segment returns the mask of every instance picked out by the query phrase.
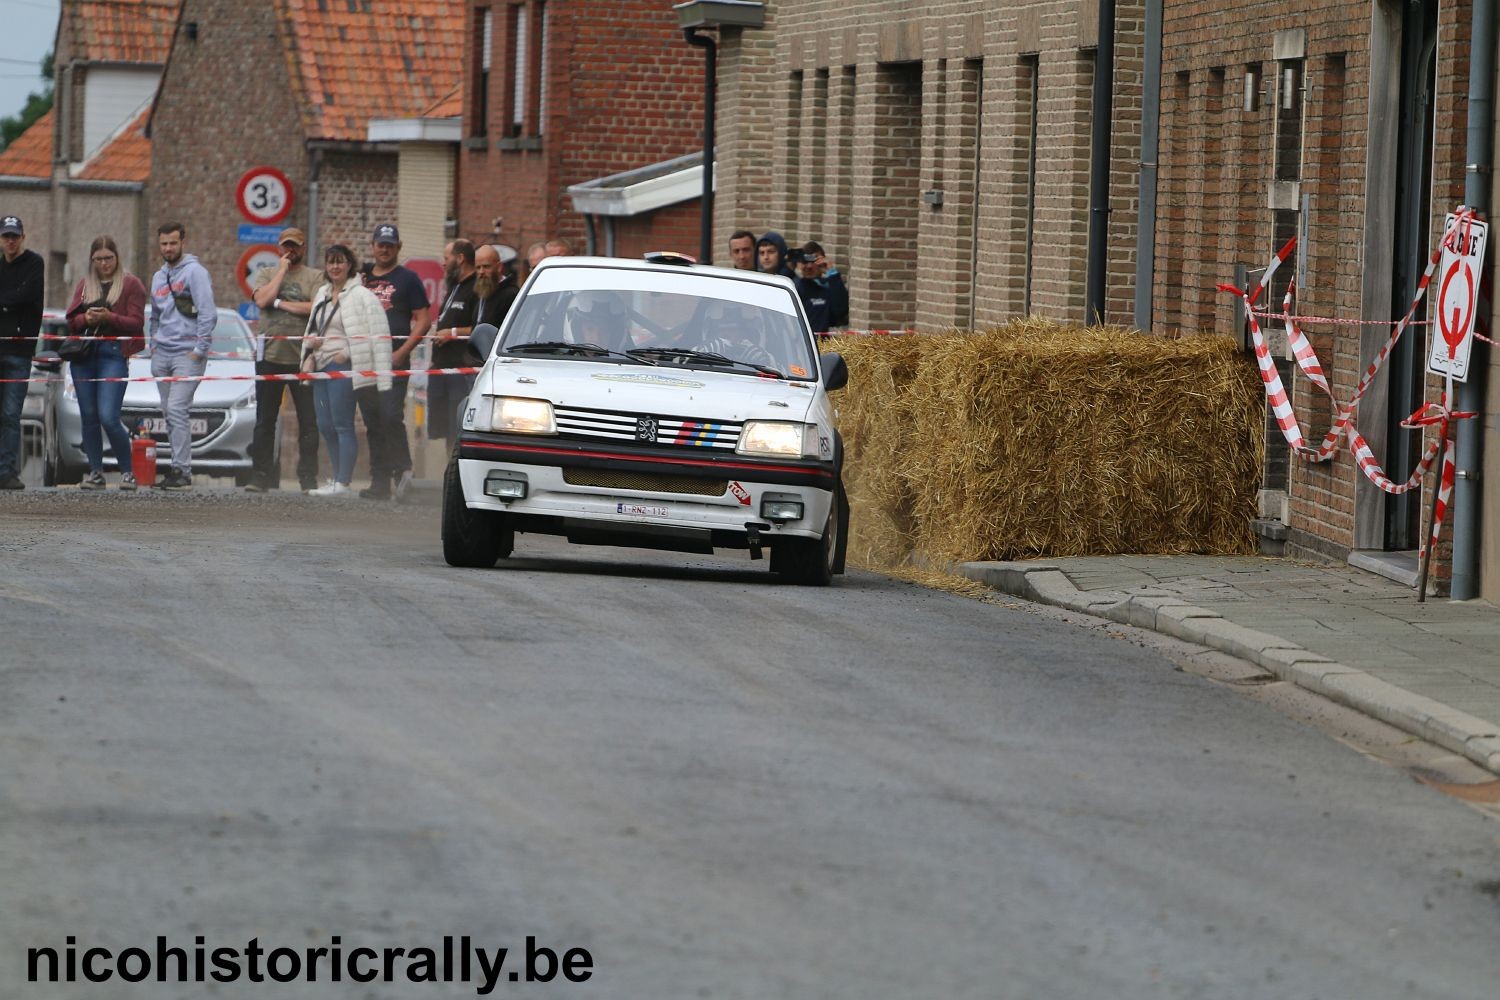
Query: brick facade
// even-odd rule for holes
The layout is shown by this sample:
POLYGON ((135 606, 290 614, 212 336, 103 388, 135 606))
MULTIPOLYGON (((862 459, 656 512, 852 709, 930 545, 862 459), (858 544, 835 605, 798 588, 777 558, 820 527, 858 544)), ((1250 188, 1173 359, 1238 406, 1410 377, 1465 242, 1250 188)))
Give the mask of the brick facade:
MULTIPOLYGON (((1410 296, 1394 286, 1396 216, 1411 194, 1396 192, 1395 165, 1402 138, 1395 124, 1402 69, 1402 5, 1389 0, 1214 3, 1204 1, 1167 3, 1164 17, 1160 179, 1153 322, 1160 327, 1235 332, 1231 298, 1213 293, 1214 283, 1232 279, 1236 265, 1261 268, 1298 223, 1303 227, 1302 255, 1279 278, 1306 266, 1297 306, 1302 315, 1394 321, 1410 296), (1296 122, 1288 116, 1288 74, 1301 70, 1301 106, 1301 158, 1295 158, 1296 122)), ((1353 550, 1416 546, 1385 527, 1387 499, 1364 480, 1345 448, 1331 464, 1284 458, 1285 480, 1266 483, 1284 493, 1290 552, 1342 559, 1353 550)), ((1469 3, 1460 2, 1439 7, 1428 247, 1434 246, 1444 213, 1463 200, 1469 3)), ((1338 400, 1347 400, 1390 327, 1310 325, 1309 332, 1338 400)), ((1393 479, 1404 480, 1412 466, 1397 467, 1396 434, 1389 421, 1415 408, 1392 395, 1385 373, 1360 405, 1358 426, 1393 479)), ((1329 400, 1299 374, 1287 382, 1305 435, 1319 441, 1331 421, 1329 400)), ((1419 370, 1425 359, 1425 336, 1420 326, 1409 333, 1419 370)), ((1439 580, 1448 575, 1446 542, 1435 569, 1439 580)), ((1274 427, 1267 437, 1269 451, 1285 450, 1274 427)), ((1441 387, 1429 377, 1425 398, 1436 399, 1441 387)), ((1426 249, 1412 256, 1419 273, 1426 249)), ((1272 304, 1279 309, 1281 279, 1272 304)))
MULTIPOLYGON (((670 5, 656 0, 471 0, 465 19, 469 45, 465 64, 464 144, 459 156, 459 234, 478 240, 504 242, 521 248, 559 234, 583 252, 587 228, 566 194, 567 186, 702 150, 703 53, 685 42, 670 5), (514 101, 519 27, 524 23, 526 106, 517 108, 514 101), (484 11, 491 12, 491 68, 486 89, 481 69, 484 11)), ((676 220, 685 212, 697 220, 697 200, 657 211, 666 218, 617 221, 616 253, 668 248, 697 253, 697 229, 679 235, 676 220), (658 245, 657 230, 672 235, 672 246, 658 245)))
POLYGON ((288 64, 271 3, 242 4, 232 0, 185 0, 182 21, 197 23, 197 40, 187 40, 181 26, 166 67, 150 125, 153 148, 152 174, 148 186, 144 254, 153 269, 161 267, 155 244, 157 226, 170 219, 183 223, 187 230, 186 247, 209 269, 217 304, 231 308, 245 299, 233 271, 245 248, 237 240, 237 227, 246 221, 236 206, 236 184, 248 168, 265 165, 279 169, 287 176, 293 191, 293 208, 283 224, 308 228, 310 163, 304 140, 301 110, 292 96, 288 64), (220 84, 234 79, 234 87, 220 84))
MULTIPOLYGON (((720 158, 715 229, 717 247, 736 229, 779 229, 794 243, 816 238, 849 278, 853 326, 933 329, 998 323, 1029 311, 1064 320, 1084 320, 1089 196, 1093 69, 1098 7, 1075 0, 998 5, 971 0, 942 0, 917 7, 899 0, 771 0, 765 30, 728 34, 720 63, 720 158)), ((1133 305, 1139 174, 1143 3, 1125 0, 1117 8, 1105 320, 1128 323, 1133 305)))

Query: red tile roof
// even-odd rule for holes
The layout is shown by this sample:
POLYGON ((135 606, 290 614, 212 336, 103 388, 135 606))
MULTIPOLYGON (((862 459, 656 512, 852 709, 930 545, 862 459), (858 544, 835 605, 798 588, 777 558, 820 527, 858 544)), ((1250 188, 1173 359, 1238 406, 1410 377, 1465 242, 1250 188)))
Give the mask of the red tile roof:
POLYGON ((64 0, 59 28, 59 45, 76 60, 110 62, 165 63, 177 19, 180 0, 64 0))
POLYGON ((0 176, 52 178, 53 131, 54 113, 50 110, 0 153, 0 176))
POLYGON ((462 83, 455 85, 451 91, 420 113, 420 117, 427 118, 444 118, 457 117, 462 114, 462 83))
POLYGON ((143 110, 96 154, 76 177, 81 180, 96 180, 145 182, 149 177, 151 165, 151 144, 144 131, 149 114, 148 107, 143 110))
POLYGON ((288 43, 288 56, 308 139, 364 141, 369 119, 416 117, 459 84, 463 58, 463 0, 276 0, 279 21, 288 43))

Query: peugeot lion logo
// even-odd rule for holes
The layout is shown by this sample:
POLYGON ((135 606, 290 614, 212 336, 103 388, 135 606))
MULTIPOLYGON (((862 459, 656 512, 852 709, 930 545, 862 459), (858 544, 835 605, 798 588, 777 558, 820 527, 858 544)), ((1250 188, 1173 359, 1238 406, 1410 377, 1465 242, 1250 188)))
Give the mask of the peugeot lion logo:
POLYGON ((636 437, 640 442, 654 443, 657 435, 657 420, 653 417, 638 417, 636 424, 636 437))

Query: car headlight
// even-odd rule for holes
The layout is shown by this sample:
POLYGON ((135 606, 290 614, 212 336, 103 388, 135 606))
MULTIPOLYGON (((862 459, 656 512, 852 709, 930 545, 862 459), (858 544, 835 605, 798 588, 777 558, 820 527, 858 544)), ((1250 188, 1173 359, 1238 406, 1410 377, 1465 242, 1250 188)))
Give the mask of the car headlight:
POLYGON ((255 401, 255 395, 253 390, 240 397, 233 405, 233 409, 244 409, 253 406, 255 401))
POLYGON ((815 425, 782 421, 752 420, 744 424, 736 450, 738 454, 780 457, 817 457, 817 433, 815 425))
MULTIPOLYGON (((556 434, 556 427, 552 404, 547 400, 513 397, 485 397, 484 402, 490 405, 489 431, 531 434, 556 434)), ((480 405, 475 423, 476 429, 482 429, 484 404, 480 405)))

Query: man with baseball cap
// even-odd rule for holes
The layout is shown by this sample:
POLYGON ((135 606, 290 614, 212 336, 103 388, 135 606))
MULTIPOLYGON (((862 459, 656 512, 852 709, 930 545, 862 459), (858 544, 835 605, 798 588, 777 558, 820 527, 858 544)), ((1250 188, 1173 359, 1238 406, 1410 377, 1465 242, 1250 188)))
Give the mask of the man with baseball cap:
POLYGON ((23 489, 24 485, 19 477, 21 438, 21 417, 42 317, 44 290, 44 261, 37 253, 25 249, 24 227, 19 217, 4 213, 0 218, 0 381, 0 451, 0 489, 23 489))
MULTIPOLYGON (((264 338, 264 351, 256 363, 256 375, 296 374, 299 370, 302 341, 315 292, 323 279, 320 271, 305 265, 306 235, 300 228, 289 227, 279 233, 280 260, 273 266, 262 267, 256 272, 253 299, 260 311, 259 332, 264 338)), ((280 468, 275 449, 283 389, 290 394, 296 413, 298 437, 297 476, 303 493, 317 487, 319 433, 316 422, 311 383, 270 380, 256 382, 256 423, 251 447, 252 477, 246 489, 252 493, 280 487, 280 468)))
MULTIPOLYGON (((374 228, 371 243, 372 264, 364 275, 364 286, 372 292, 384 307, 392 339, 392 366, 394 370, 409 370, 413 352, 426 334, 432 322, 429 300, 422 282, 416 273, 398 263, 401 246, 400 234, 395 224, 381 223, 374 228)), ((379 395, 383 427, 370 427, 367 419, 367 436, 384 436, 384 449, 377 449, 373 441, 370 445, 371 457, 380 454, 386 456, 385 468, 371 468, 371 486, 359 492, 366 499, 403 499, 412 481, 412 460, 404 418, 409 377, 393 375, 390 388, 379 395)))

